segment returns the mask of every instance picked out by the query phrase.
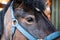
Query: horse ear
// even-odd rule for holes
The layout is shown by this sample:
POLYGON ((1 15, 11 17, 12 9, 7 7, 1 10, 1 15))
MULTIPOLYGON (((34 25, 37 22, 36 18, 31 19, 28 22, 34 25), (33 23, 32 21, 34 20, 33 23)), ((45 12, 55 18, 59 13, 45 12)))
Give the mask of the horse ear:
POLYGON ((50 20, 51 8, 51 0, 47 0, 46 3, 47 6, 46 7, 45 11, 44 11, 49 20, 50 20))

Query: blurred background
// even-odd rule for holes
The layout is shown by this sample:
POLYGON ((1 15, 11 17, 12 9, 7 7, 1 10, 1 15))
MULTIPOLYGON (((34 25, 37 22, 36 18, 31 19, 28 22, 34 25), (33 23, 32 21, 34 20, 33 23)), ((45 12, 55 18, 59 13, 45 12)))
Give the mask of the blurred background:
POLYGON ((59 29, 60 31, 60 0, 52 0, 52 11, 51 20, 54 25, 58 31, 59 29))
POLYGON ((0 0, 0 11, 3 10, 5 4, 6 4, 10 1, 8 0, 0 0))

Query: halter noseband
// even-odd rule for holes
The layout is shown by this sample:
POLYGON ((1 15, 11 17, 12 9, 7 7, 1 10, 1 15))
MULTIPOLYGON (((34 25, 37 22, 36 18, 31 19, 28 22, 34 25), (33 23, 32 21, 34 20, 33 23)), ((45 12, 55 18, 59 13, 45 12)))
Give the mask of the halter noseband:
POLYGON ((20 25, 19 25, 17 20, 14 16, 13 7, 12 9, 12 4, 10 5, 10 9, 12 16, 12 21, 16 23, 13 25, 12 26, 11 33, 10 40, 13 40, 13 38, 16 28, 27 38, 30 40, 52 40, 60 36, 60 32, 55 32, 49 35, 43 39, 38 39, 34 37, 29 33, 20 25))

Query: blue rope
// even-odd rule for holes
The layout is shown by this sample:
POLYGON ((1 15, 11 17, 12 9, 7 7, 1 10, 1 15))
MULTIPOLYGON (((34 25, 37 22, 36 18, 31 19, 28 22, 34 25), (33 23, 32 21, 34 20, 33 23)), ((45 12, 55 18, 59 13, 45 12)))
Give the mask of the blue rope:
POLYGON ((43 40, 52 40, 60 36, 60 31, 58 32, 58 31, 51 34, 44 38, 46 39, 43 40))

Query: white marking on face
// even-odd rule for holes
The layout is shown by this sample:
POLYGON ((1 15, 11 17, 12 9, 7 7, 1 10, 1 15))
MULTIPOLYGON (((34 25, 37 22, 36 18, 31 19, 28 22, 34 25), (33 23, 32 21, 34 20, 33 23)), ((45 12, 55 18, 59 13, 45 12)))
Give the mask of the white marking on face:
POLYGON ((40 9, 38 8, 34 8, 38 11, 40 11, 40 9))

